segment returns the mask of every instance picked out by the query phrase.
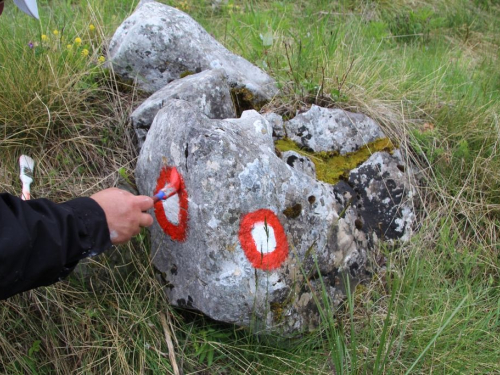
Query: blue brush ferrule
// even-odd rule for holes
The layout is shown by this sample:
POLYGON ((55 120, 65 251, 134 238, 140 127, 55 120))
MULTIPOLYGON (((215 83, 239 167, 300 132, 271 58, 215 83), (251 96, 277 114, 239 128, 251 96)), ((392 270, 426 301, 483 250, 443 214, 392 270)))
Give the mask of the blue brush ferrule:
POLYGON ((154 196, 161 200, 164 200, 166 197, 166 193, 162 190, 161 190, 154 196))

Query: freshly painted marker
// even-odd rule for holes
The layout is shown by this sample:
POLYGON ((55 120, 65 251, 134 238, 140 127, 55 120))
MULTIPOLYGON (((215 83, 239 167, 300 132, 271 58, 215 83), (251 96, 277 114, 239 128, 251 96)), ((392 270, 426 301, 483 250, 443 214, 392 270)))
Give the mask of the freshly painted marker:
POLYGON ((179 191, 181 183, 180 176, 176 168, 173 167, 170 175, 171 181, 155 195, 152 197, 155 203, 161 200, 165 200, 174 195, 179 191))

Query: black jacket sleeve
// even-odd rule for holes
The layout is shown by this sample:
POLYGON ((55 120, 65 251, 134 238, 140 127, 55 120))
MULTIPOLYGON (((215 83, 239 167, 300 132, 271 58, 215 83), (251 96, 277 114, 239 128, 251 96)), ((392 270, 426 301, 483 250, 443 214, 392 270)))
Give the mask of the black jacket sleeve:
POLYGON ((99 254, 111 247, 110 236, 105 215, 101 207, 92 198, 78 198, 61 204, 57 204, 45 199, 40 199, 25 201, 8 194, 0 194, 0 299, 4 299, 21 292, 40 286, 50 285, 66 277, 74 268, 81 259, 99 254))

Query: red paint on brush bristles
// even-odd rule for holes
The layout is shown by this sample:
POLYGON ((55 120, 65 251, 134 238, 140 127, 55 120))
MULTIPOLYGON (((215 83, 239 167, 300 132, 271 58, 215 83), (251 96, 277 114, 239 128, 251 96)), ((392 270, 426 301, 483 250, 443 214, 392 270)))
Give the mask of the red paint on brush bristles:
POLYGON ((176 168, 172 167, 170 175, 169 174, 170 179, 168 184, 157 192, 153 197, 154 203, 161 200, 165 200, 172 196, 176 194, 180 188, 180 176, 176 168))
POLYGON ((171 189, 175 192, 179 191, 179 190, 181 186, 181 178, 179 174, 177 169, 174 167, 172 167, 169 177, 170 177, 169 183, 165 189, 165 192, 167 189, 171 189))
POLYGON ((155 196, 162 190, 166 189, 171 185, 174 192, 170 196, 178 193, 179 201, 179 211, 178 224, 176 225, 169 221, 166 215, 163 205, 163 201, 161 200, 156 201, 154 206, 155 214, 158 223, 165 233, 170 236, 173 240, 181 242, 185 241, 187 237, 188 217, 188 196, 182 176, 180 175, 175 167, 165 167, 160 171, 160 175, 157 181, 157 185, 155 189, 155 196))
POLYGON ((266 270, 272 270, 278 268, 287 259, 289 250, 286 235, 282 226, 278 218, 271 210, 265 209, 262 209, 246 214, 243 218, 240 224, 239 237, 240 243, 250 263, 256 268, 266 270), (264 223, 273 228, 276 245, 274 251, 264 254, 258 250, 254 239, 252 235, 252 231, 255 226, 260 223, 264 223))

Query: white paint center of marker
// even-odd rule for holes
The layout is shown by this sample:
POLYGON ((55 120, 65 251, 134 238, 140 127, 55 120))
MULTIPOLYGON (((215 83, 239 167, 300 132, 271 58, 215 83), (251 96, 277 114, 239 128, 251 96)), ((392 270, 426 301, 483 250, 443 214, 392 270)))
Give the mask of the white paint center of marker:
POLYGON ((266 226, 264 222, 255 223, 251 233, 256 246, 257 250, 263 254, 266 254, 274 251, 276 247, 276 241, 273 228, 268 225, 266 226))
POLYGON ((179 195, 178 194, 174 194, 173 196, 162 202, 165 214, 168 221, 176 226, 179 225, 180 209, 179 199, 179 195))

